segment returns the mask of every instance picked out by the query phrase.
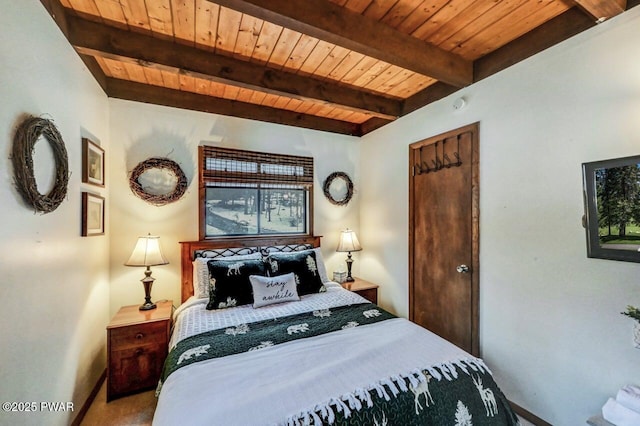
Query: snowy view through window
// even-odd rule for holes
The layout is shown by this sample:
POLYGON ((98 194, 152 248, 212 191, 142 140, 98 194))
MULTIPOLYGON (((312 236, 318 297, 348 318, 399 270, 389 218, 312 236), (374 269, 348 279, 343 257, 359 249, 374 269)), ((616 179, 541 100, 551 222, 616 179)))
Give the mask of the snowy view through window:
POLYGON ((294 188, 259 188, 254 185, 251 187, 206 187, 206 236, 239 235, 307 233, 307 190, 294 188))

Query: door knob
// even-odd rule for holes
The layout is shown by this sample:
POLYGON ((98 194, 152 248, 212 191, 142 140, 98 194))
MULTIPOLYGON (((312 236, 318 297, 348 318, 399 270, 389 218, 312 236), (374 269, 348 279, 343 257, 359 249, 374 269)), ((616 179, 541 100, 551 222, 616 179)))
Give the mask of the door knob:
POLYGON ((457 266, 456 269, 458 273, 468 273, 469 271, 469 267, 466 265, 462 264, 457 266))

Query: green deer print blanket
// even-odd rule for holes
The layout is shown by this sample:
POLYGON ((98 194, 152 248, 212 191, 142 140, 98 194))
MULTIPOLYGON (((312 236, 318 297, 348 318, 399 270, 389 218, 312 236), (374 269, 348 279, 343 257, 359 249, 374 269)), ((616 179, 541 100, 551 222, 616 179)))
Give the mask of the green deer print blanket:
MULTIPOLYGON (((373 371, 371 377, 376 377, 367 386, 354 388, 346 392, 284 416, 279 424, 294 425, 323 425, 327 424, 348 425, 450 425, 457 426, 502 425, 518 425, 517 418, 482 360, 470 357, 432 365, 416 365, 413 370, 392 376, 380 377, 373 371)), ((377 306, 366 303, 320 310, 205 332, 180 341, 170 353, 165 364, 161 384, 172 374, 183 367, 206 360, 256 351, 270 351, 287 342, 318 336, 349 329, 384 322, 395 317, 377 306)))
POLYGON ((164 382, 169 375, 180 368, 203 360, 257 350, 299 339, 312 337, 327 333, 386 320, 395 316, 372 304, 366 303, 315 311, 247 324, 241 324, 230 328, 214 330, 189 337, 179 342, 169 354, 165 363, 161 381, 164 382))

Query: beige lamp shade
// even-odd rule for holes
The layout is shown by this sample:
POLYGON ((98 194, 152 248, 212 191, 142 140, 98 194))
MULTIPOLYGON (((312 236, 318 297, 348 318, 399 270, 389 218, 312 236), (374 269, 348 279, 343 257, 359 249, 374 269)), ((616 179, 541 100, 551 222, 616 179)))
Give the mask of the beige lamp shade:
POLYGON ((159 242, 159 237, 150 235, 143 237, 139 237, 138 240, 130 257, 125 264, 127 266, 151 266, 168 264, 169 263, 162 253, 159 242))
POLYGON ((336 250, 338 252, 346 252, 361 251, 362 249, 360 244, 354 231, 347 229, 343 231, 342 230, 338 246, 336 250))

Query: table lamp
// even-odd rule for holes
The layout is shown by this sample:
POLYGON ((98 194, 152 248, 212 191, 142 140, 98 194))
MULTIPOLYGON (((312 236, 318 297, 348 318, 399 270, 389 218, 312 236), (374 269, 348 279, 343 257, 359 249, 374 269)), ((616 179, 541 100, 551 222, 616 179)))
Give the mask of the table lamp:
POLYGON ((156 304, 152 303, 151 298, 151 288, 155 278, 151 277, 151 266, 164 265, 169 263, 163 255, 160 246, 158 236, 153 236, 149 235, 144 237, 139 237, 137 242, 129 259, 125 264, 127 266, 146 266, 145 276, 141 281, 143 284, 145 292, 145 303, 138 308, 141 310, 150 310, 156 308, 156 304))
POLYGON ((363 250, 354 231, 347 229, 343 231, 342 230, 338 246, 336 250, 338 252, 349 252, 346 260, 348 273, 346 280, 348 282, 353 282, 354 280, 351 274, 352 263, 353 263, 351 252, 354 251, 358 251, 363 250))

